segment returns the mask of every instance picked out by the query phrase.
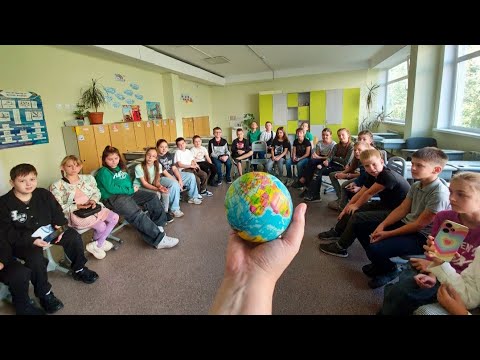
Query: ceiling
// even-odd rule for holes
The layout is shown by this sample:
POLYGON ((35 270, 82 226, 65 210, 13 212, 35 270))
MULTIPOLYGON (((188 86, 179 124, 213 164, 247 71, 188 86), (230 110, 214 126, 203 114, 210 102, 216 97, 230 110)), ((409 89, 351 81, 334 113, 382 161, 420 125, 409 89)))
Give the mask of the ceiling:
POLYGON ((158 52, 225 78, 226 83, 260 80, 264 80, 266 75, 271 78, 276 78, 367 69, 372 67, 372 59, 390 45, 145 45, 149 48, 158 52), (207 61, 215 61, 224 57, 228 59, 227 63, 212 64, 207 61))

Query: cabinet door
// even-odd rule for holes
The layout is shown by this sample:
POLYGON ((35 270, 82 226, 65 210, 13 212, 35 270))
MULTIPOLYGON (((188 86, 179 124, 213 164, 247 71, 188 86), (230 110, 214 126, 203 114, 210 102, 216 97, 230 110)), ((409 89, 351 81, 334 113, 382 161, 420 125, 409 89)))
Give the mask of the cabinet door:
POLYGON ((298 120, 301 121, 307 121, 309 120, 310 112, 309 106, 301 106, 303 107, 298 107, 298 120))
POLYGON ((258 125, 262 126, 268 121, 269 121, 273 123, 273 95, 259 95, 259 112, 260 124, 258 125))
POLYGON ((111 145, 111 143, 109 127, 105 125, 93 125, 94 135, 95 135, 95 139, 96 145, 95 143, 98 159, 99 167, 103 166, 102 165, 102 161, 101 158, 104 150, 106 146, 111 145))
POLYGON ((144 125, 145 130, 146 144, 147 147, 155 147, 156 143, 156 141, 154 129, 154 121, 146 121, 144 125))
POLYGON ((194 130, 194 135, 205 136, 209 136, 210 134, 209 116, 203 116, 201 117, 197 117, 193 118, 194 130))
POLYGON ((135 137, 136 145, 136 150, 139 151, 144 151, 144 148, 147 146, 145 128, 145 122, 141 121, 139 122, 134 122, 133 125, 135 137))
POLYGON ((137 151, 137 146, 134 127, 132 122, 127 122, 122 124, 124 129, 124 143, 125 149, 124 147, 124 152, 137 151))
POLYGON ((88 174, 95 169, 99 168, 99 164, 95 142, 95 137, 93 129, 93 126, 83 126, 81 127, 76 127, 76 131, 79 151, 80 158, 83 163, 83 167, 82 171, 84 174, 88 174))
POLYGON ((171 142, 170 138, 169 121, 168 119, 165 119, 161 120, 162 127, 162 131, 164 139, 168 142, 171 142))
POLYGON ((321 91, 314 91, 310 92, 310 121, 311 125, 324 125, 326 117, 326 94, 325 89, 321 91))
POLYGON ((175 142, 176 138, 177 138, 176 123, 175 119, 168 119, 170 138, 170 142, 175 142))
POLYGON ((194 133, 194 124, 193 119, 192 117, 182 118, 183 128, 183 136, 185 139, 189 139, 193 137, 194 133))
POLYGON ((163 128, 162 123, 163 125, 163 120, 154 120, 153 123, 153 128, 155 136, 155 141, 153 146, 156 146, 156 142, 161 139, 165 139, 164 136, 163 132, 163 128))
POLYGON ((287 107, 298 107, 298 93, 288 93, 287 96, 287 107))
POLYGON ((108 125, 110 133, 111 145, 119 150, 119 151, 123 158, 123 152, 125 152, 125 148, 126 148, 124 141, 125 135, 124 127, 122 123, 114 123, 108 125))

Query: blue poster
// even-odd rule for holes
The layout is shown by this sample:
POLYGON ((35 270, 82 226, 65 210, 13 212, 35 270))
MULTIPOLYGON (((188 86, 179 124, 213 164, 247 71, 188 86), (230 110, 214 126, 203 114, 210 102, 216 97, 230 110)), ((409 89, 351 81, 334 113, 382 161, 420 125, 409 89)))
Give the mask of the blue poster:
POLYGON ((33 92, 12 91, 0 90, 0 149, 23 146, 48 143, 48 136, 45 118, 41 99, 39 95, 33 92))

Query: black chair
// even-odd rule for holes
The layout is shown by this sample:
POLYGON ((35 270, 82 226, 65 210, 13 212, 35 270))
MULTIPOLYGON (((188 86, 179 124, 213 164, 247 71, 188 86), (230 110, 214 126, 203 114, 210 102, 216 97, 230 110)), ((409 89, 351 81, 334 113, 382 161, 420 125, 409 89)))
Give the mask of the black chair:
MULTIPOLYGON (((427 137, 410 137, 412 138, 407 138, 405 141, 405 149, 420 149, 426 147, 437 147, 437 142, 435 138, 427 137)), ((411 157, 407 157, 406 161, 411 161, 411 157)))

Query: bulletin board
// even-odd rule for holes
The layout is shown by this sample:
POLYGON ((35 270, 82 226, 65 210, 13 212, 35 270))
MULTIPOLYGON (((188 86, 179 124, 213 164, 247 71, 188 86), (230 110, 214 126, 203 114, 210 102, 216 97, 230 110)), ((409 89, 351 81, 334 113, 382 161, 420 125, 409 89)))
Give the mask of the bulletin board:
POLYGON ((0 90, 0 149, 23 146, 49 143, 48 136, 42 101, 39 95, 33 92, 12 91, 0 90))

